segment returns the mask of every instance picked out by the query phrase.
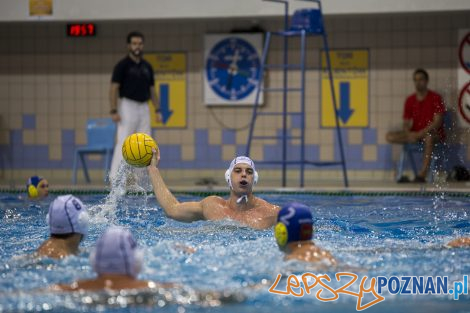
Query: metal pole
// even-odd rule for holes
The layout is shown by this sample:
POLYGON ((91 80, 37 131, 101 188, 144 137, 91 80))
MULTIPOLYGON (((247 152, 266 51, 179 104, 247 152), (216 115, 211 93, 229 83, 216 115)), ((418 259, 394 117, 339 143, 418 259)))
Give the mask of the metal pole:
POLYGON ((284 35, 283 65, 284 63, 283 74, 283 116, 282 145, 282 187, 286 187, 286 181, 287 163, 286 165, 287 159, 287 90, 288 86, 287 75, 288 53, 288 37, 284 35))
POLYGON ((263 83, 264 73, 265 64, 270 43, 271 33, 267 31, 265 42, 261 63, 258 82, 257 91, 255 101, 253 108, 252 120, 251 120, 249 133, 247 145, 246 150, 246 156, 250 155, 251 146, 257 112, 259 104, 259 97, 263 83))
POLYGON ((306 46, 306 31, 302 29, 301 34, 301 126, 301 158, 300 181, 300 187, 303 188, 304 186, 304 180, 305 158, 305 58, 306 52, 305 54, 306 46))
POLYGON ((345 187, 348 187, 348 181, 345 160, 345 158, 341 133, 339 125, 339 120, 337 112, 337 105, 335 92, 332 72, 330 58, 329 53, 329 49, 327 41, 327 35, 325 30, 323 28, 323 40, 324 44, 327 63, 329 77, 330 83, 330 87, 332 96, 334 113, 335 113, 335 119, 337 136, 340 152, 342 166, 343 176, 344 183, 345 187))

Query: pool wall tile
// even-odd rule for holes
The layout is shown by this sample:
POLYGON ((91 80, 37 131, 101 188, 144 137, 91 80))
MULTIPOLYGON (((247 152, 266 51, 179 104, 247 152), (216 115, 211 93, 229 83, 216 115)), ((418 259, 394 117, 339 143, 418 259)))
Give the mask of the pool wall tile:
MULTIPOLYGON (((175 172, 182 181, 186 170, 199 171, 205 175, 225 170, 233 156, 246 154, 246 145, 253 108, 249 105, 233 105, 207 106, 204 100, 204 47, 201 40, 208 31, 223 33, 233 29, 246 27, 246 20, 221 18, 207 19, 202 18, 197 20, 133 21, 111 21, 102 25, 99 40, 75 41, 63 40, 63 24, 39 23, 24 25, 28 30, 28 36, 23 36, 16 23, 3 23, 0 35, 1 42, 10 42, 14 33, 15 45, 0 45, 0 181, 12 180, 24 180, 24 173, 34 171, 47 173, 60 172, 56 177, 66 177, 71 172, 75 149, 86 144, 85 128, 87 118, 109 117, 109 85, 112 69, 125 53, 122 41, 126 29, 144 29, 149 38, 146 42, 147 53, 158 51, 177 51, 186 53, 187 66, 185 87, 186 105, 186 126, 178 128, 160 127, 151 131, 161 148, 162 169, 175 172), (161 29, 171 29, 171 35, 161 33, 161 29), (187 38, 187 40, 167 40, 171 38, 187 38), (8 171, 13 177, 6 177, 8 171)), ((367 104, 351 102, 351 106, 366 105, 368 125, 359 127, 341 127, 341 135, 347 168, 356 177, 392 179, 401 148, 386 143, 385 138, 387 131, 401 129, 403 104, 407 96, 415 91, 411 75, 416 67, 424 67, 430 73, 430 88, 441 94, 456 125, 458 110, 455 90, 459 84, 456 66, 457 35, 461 29, 470 29, 468 12, 443 12, 428 14, 409 12, 406 16, 369 14, 367 23, 380 27, 365 27, 363 16, 328 16, 329 44, 334 49, 365 49, 369 51, 367 104), (400 30, 384 26, 378 21, 387 18, 387 25, 400 25, 400 30), (432 33, 422 25, 432 25, 432 33)), ((336 129, 321 126, 322 108, 321 72, 318 68, 320 45, 309 45, 307 57, 306 84, 306 134, 305 157, 308 161, 339 161, 341 156, 336 129)), ((282 130, 282 116, 272 116, 257 119, 255 131, 264 136, 277 136, 276 139, 252 141, 251 156, 257 161, 280 161, 283 153, 282 130)), ((453 127, 448 146, 447 168, 462 164, 470 169, 470 138, 465 127, 453 127)), ((282 93, 265 93, 260 112, 279 112, 282 108, 282 93)), ((306 166, 310 177, 341 177, 341 167, 337 165, 328 167, 306 166)), ((291 115, 287 120, 287 135, 300 136, 301 115, 291 115)), ((293 161, 301 159, 299 143, 297 139, 286 143, 287 160, 293 161)), ((272 88, 282 86, 282 74, 279 70, 266 74, 265 83, 272 88)), ((299 93, 287 93, 288 110, 295 112, 301 107, 299 93)), ((258 166, 268 173, 269 177, 279 177, 281 166, 259 162, 258 166)), ((88 165, 94 176, 103 166, 103 157, 93 157, 88 160, 88 165)), ((289 75, 288 86, 295 87, 300 83, 299 72, 293 71, 289 75)), ((269 29, 282 29, 283 22, 281 17, 270 20, 269 29)), ((270 59, 274 61, 282 61, 282 49, 272 49, 270 59)), ((292 42, 288 55, 295 56, 299 48, 292 42)), ((295 175, 298 167, 291 165, 289 175, 295 175)))

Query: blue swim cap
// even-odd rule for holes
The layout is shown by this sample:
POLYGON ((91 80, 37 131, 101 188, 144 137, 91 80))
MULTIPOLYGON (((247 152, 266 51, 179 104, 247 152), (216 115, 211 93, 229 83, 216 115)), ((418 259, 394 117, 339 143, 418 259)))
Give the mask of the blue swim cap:
POLYGON ((38 176, 33 176, 28 179, 26 186, 29 198, 37 198, 39 195, 38 190, 37 190, 39 183, 45 178, 38 176))
POLYGON ((305 205, 300 203, 290 203, 282 208, 278 214, 277 223, 274 230, 277 243, 281 248, 285 246, 290 242, 311 240, 313 231, 312 226, 312 215, 309 208, 305 205))
POLYGON ((37 188, 40 181, 44 179, 45 178, 43 178, 39 176, 33 176, 29 178, 27 182, 27 186, 28 188, 31 184, 32 185, 37 188))

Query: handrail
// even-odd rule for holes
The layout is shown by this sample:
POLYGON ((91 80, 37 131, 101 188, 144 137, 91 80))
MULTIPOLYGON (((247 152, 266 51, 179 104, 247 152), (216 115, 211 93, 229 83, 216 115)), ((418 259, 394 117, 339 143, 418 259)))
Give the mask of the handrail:
POLYGON ((283 3, 284 5, 284 30, 288 31, 289 22, 288 18, 289 10, 289 5, 288 1, 284 0, 261 0, 267 2, 272 2, 283 3))

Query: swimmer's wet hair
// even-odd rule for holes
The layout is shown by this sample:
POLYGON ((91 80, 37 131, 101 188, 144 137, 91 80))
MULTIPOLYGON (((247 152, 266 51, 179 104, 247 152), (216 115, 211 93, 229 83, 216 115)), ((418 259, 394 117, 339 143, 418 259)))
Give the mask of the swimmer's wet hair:
POLYGON ((50 234, 51 239, 52 238, 63 239, 67 239, 71 237, 77 233, 68 233, 66 234, 50 234))

